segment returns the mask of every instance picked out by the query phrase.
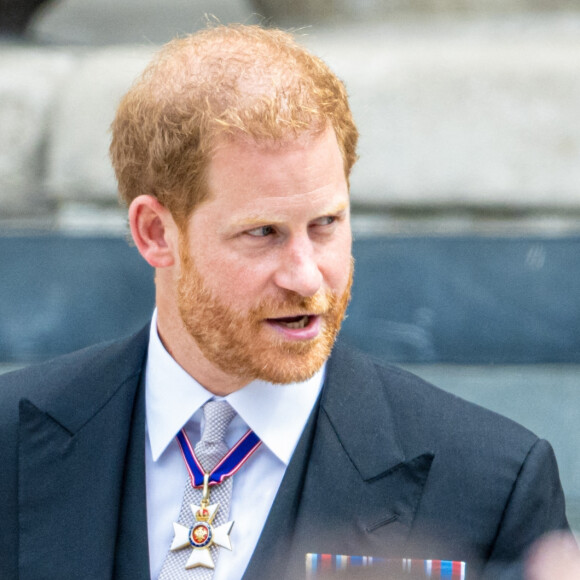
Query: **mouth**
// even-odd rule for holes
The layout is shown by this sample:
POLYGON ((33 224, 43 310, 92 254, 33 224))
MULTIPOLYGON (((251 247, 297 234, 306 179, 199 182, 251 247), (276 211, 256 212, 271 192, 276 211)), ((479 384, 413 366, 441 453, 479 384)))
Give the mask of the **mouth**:
POLYGON ((310 321, 313 316, 307 315, 300 316, 286 317, 280 318, 268 319, 271 323, 280 325, 290 329, 302 329, 307 327, 310 321))
POLYGON ((293 340, 306 340, 314 338, 318 335, 321 323, 321 316, 312 314, 302 314, 300 315, 266 319, 267 323, 287 338, 293 340))

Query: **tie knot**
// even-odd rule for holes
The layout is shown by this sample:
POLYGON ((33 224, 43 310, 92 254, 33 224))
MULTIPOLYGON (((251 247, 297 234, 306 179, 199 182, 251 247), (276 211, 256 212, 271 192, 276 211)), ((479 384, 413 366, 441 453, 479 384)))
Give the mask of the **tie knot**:
POLYGON ((225 400, 217 401, 211 401, 207 402, 203 407, 205 422, 201 440, 206 443, 214 443, 223 442, 228 428, 236 413, 232 407, 225 400))

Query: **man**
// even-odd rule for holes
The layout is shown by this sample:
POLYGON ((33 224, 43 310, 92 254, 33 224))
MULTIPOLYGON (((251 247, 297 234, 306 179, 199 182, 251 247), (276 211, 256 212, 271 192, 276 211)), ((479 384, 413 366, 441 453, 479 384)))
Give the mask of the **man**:
POLYGON ((344 87, 323 62, 309 54, 284 32, 236 25, 209 29, 167 45, 123 99, 112 127, 111 154, 135 244, 156 273, 156 311, 150 328, 129 339, 93 348, 1 378, 0 395, 3 476, 0 485, 0 576, 4 578, 135 578, 294 579, 363 562, 384 578, 386 567, 448 564, 468 578, 519 579, 526 550, 543 532, 567 528, 563 496, 551 447, 516 424, 447 394, 402 371, 382 367, 334 342, 349 299, 352 273, 348 178, 356 157, 357 132, 351 116, 344 87))

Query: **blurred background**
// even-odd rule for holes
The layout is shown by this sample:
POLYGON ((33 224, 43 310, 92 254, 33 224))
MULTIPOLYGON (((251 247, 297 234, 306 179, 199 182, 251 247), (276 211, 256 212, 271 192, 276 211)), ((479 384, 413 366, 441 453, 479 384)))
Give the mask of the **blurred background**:
POLYGON ((383 360, 405 366, 443 388, 516 419, 553 443, 557 453, 573 526, 580 531, 580 241, 580 0, 141 0, 0 0, 0 373, 135 330, 147 322, 153 307, 152 273, 126 240, 126 212, 118 206, 115 181, 108 159, 109 126, 119 99, 161 43, 204 26, 208 20, 276 25, 295 30, 303 42, 326 61, 346 83, 361 134, 360 158, 351 180, 357 275, 342 339, 383 360))

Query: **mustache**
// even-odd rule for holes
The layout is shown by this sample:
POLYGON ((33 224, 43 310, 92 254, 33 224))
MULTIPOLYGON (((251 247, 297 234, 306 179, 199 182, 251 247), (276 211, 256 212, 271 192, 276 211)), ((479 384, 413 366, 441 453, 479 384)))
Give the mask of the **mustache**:
POLYGON ((337 300, 336 294, 331 290, 322 291, 311 297, 305 297, 295 293, 289 293, 282 299, 264 299, 255 307, 251 310, 250 315, 255 319, 266 319, 285 318, 310 315, 322 315, 333 309, 336 304, 337 300))

